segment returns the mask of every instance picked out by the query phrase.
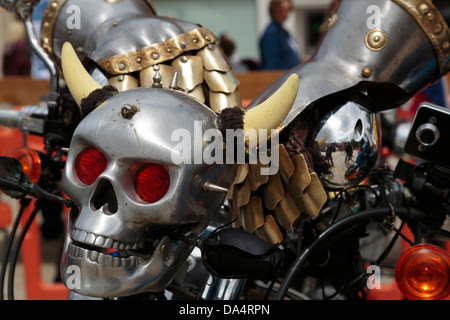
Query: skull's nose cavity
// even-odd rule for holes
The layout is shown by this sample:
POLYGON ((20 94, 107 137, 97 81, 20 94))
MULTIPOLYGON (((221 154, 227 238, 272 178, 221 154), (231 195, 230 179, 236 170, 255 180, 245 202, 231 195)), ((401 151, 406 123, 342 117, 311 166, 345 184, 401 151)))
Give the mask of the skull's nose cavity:
POLYGON ((112 183, 105 179, 101 179, 98 183, 97 187, 92 198, 91 203, 95 210, 98 210, 103 207, 103 213, 108 214, 115 214, 118 210, 118 206, 117 199, 112 183))

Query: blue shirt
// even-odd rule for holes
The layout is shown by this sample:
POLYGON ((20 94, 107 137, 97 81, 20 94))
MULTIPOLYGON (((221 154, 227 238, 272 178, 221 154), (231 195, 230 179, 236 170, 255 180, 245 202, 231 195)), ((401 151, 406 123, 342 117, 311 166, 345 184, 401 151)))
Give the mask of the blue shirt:
POLYGON ((284 29, 282 25, 272 21, 266 29, 260 41, 261 65, 261 69, 266 70, 281 70, 290 69, 298 65, 300 59, 298 46, 295 41, 290 35, 288 31, 284 29))

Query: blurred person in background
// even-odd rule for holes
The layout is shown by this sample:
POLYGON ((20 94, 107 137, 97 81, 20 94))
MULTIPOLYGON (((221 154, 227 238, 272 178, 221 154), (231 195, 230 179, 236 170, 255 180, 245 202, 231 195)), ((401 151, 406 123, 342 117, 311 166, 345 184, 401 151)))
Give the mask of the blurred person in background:
POLYGON ((17 16, 9 24, 7 40, 3 50, 3 74, 6 76, 29 76, 31 71, 30 50, 27 40, 22 22, 17 16))
POLYGON ((271 22, 265 30, 260 40, 261 69, 266 70, 281 70, 290 69, 299 64, 301 59, 300 54, 300 49, 297 43, 287 30, 282 26, 287 19, 292 9, 292 4, 290 0, 271 0, 269 10, 271 22))

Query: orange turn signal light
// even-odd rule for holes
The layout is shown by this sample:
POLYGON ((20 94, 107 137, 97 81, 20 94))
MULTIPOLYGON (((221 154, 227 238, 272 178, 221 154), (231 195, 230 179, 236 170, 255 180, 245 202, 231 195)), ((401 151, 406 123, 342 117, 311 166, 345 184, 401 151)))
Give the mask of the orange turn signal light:
POLYGON ((23 172, 28 176, 32 183, 38 183, 41 173, 41 160, 38 153, 34 150, 29 148, 24 147, 20 147, 12 150, 9 152, 8 157, 15 158, 21 162, 23 172))
POLYGON ((446 298, 450 292, 450 263, 449 254, 444 250, 437 246, 429 244, 422 244, 414 246, 401 255, 396 267, 396 283, 400 290, 407 299, 412 300, 441 300, 446 298))

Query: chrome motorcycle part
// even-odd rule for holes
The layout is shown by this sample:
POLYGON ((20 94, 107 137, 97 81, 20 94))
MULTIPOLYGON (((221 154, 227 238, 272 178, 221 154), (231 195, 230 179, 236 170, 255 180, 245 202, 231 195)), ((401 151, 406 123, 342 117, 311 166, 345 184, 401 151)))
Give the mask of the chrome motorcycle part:
MULTIPOLYGON (((205 191, 201 186, 207 181, 219 186, 228 187, 227 183, 233 176, 233 166, 196 164, 192 153, 191 164, 175 165, 172 161, 172 152, 178 143, 170 140, 175 129, 182 129, 194 136, 194 120, 203 123, 203 130, 215 129, 216 115, 201 104, 181 93, 165 89, 139 88, 117 94, 85 118, 76 129, 69 153, 62 187, 65 193, 72 198, 80 209, 79 216, 72 212, 70 216, 62 262, 62 270, 71 265, 79 266, 82 271, 81 287, 73 291, 89 296, 124 296, 142 292, 156 292, 165 289, 189 254, 193 247, 177 239, 176 235, 195 237, 207 226, 223 201, 225 194, 205 191), (156 164, 166 171, 170 180, 159 178, 154 182, 160 186, 163 180, 168 182, 166 191, 152 201, 136 184, 143 169, 156 164), (86 180, 77 170, 77 157, 94 146, 99 155, 91 157, 85 170, 94 175, 86 180), (133 117, 123 117, 120 107, 133 104, 137 110, 133 117), (108 249, 118 249, 121 257, 108 256, 108 249), (97 165, 99 157, 106 159, 101 167, 97 165), (158 235, 149 243, 149 238, 158 235), (119 143, 114 137, 121 137, 119 143)), ((146 179, 152 179, 154 174, 160 178, 160 173, 152 171, 146 179)))
POLYGON ((446 108, 426 102, 422 102, 419 106, 409 131, 408 137, 404 148, 406 153, 427 160, 436 162, 444 166, 450 167, 450 163, 446 153, 442 151, 447 148, 446 142, 450 136, 450 132, 447 124, 450 119, 450 111, 446 108))
POLYGON ((429 147, 435 145, 438 140, 439 140, 440 136, 440 132, 438 128, 434 125, 430 123, 429 123, 421 125, 417 130, 416 133, 416 137, 419 143, 423 146, 421 149, 422 151, 426 149, 423 147, 429 147))
POLYGON ((336 189, 342 189, 356 185, 366 178, 368 174, 376 165, 381 149, 381 122, 379 114, 373 113, 353 102, 348 102, 335 108, 321 119, 317 121, 316 134, 316 140, 319 145, 321 152, 328 162, 330 166, 329 171, 324 173, 320 177, 322 182, 327 188, 336 189))
POLYGON ((238 300, 246 280, 240 279, 220 279, 210 276, 208 279, 208 283, 205 287, 202 293, 201 298, 205 300, 221 300, 223 301, 238 300))

